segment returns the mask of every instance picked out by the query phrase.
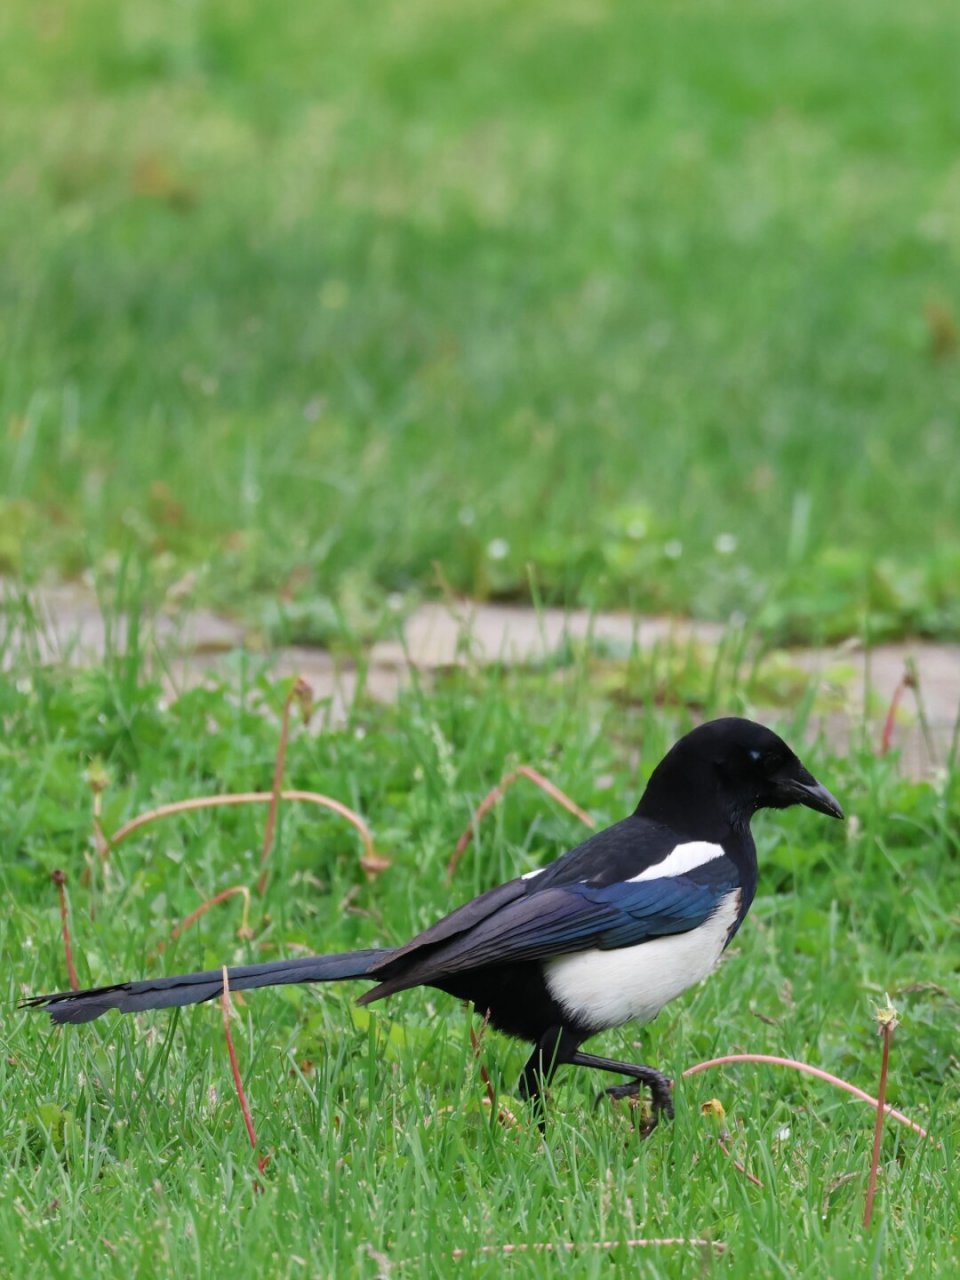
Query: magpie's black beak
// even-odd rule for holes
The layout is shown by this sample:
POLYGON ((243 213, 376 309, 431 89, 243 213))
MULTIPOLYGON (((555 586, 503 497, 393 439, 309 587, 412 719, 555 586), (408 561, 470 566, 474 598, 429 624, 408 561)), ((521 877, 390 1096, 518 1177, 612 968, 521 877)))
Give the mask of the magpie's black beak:
POLYGON ((844 819, 843 810, 835 797, 806 770, 801 768, 799 772, 779 780, 777 787, 778 793, 787 804, 799 804, 829 816, 839 819, 844 819))

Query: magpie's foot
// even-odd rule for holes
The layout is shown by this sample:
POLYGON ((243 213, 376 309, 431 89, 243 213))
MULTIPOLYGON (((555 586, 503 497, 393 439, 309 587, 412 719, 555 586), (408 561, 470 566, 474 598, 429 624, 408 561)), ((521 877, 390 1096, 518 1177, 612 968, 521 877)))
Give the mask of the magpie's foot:
POLYGON ((651 1099, 650 1115, 642 1124, 640 1130, 641 1139, 648 1137, 658 1125, 662 1113, 668 1120, 674 1118, 674 1108, 672 1097, 673 1081, 668 1077, 656 1072, 656 1076, 644 1081, 635 1079, 623 1084, 607 1087, 596 1098, 595 1105, 599 1105, 606 1096, 615 1100, 626 1098, 637 1098, 645 1083, 650 1087, 651 1099))

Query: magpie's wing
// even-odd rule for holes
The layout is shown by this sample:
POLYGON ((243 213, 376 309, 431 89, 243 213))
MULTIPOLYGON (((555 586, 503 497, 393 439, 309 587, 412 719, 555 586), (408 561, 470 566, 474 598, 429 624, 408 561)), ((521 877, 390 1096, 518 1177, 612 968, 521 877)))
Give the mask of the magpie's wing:
POLYGON ((472 927, 427 950, 418 950, 403 957, 394 956, 378 969, 384 980, 380 986, 360 997, 363 1004, 408 987, 424 984, 449 975, 483 967, 540 959, 594 948, 609 949, 632 946, 664 935, 686 932, 705 922, 738 882, 732 862, 723 875, 715 865, 708 880, 681 876, 600 886, 582 883, 552 887, 516 898, 472 927))
POLYGON ((663 861, 676 846, 685 842, 686 837, 666 825, 641 816, 636 813, 590 836, 580 844, 550 864, 530 882, 536 892, 558 885, 569 885, 585 881, 597 885, 608 885, 628 881, 663 861))
MULTIPOLYGON (((389 953, 385 958, 394 961, 402 960, 414 953, 447 941, 468 931, 479 923, 500 911, 527 893, 527 882, 520 878, 516 878, 481 894, 455 910, 417 935, 405 945, 389 953)), ((372 972, 377 972, 381 965, 373 965, 372 972)))
POLYGON ((678 842, 678 834, 663 825, 637 815, 631 816, 595 834, 532 876, 516 878, 479 895, 441 919, 373 967, 373 972, 387 969, 395 973, 403 960, 467 932, 511 903, 532 894, 539 895, 550 887, 588 881, 592 884, 604 884, 628 880, 664 858, 678 842))

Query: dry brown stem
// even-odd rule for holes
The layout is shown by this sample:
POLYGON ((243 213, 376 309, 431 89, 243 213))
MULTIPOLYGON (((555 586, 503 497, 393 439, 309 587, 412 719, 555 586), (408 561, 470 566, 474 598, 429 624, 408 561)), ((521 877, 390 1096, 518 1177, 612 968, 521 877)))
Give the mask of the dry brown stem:
POLYGON ((59 868, 51 872, 51 879, 57 887, 58 892, 63 944, 70 989, 75 992, 80 988, 74 962, 69 922, 69 915, 66 894, 66 873, 59 868))
POLYGON ((170 942, 174 942, 190 927, 213 907, 238 895, 243 895, 244 903, 238 935, 242 938, 250 938, 249 919, 249 911, 251 896, 249 888, 243 884, 225 889, 204 902, 173 928, 167 941, 160 941, 154 953, 154 957, 162 953, 170 942))
MULTIPOLYGON (((225 793, 211 796, 195 797, 170 803, 142 813, 121 826, 109 839, 110 849, 115 848, 138 830, 158 820, 183 813, 224 806, 270 803, 273 792, 254 792, 250 793, 225 793)), ((315 804, 337 813, 353 825, 360 835, 364 845, 364 852, 360 864, 368 874, 376 874, 390 863, 376 853, 371 832, 362 818, 354 811, 337 800, 318 793, 298 790, 285 790, 280 793, 283 802, 296 801, 315 804)))
POLYGON ((290 712, 295 700, 300 705, 304 723, 308 721, 312 708, 313 695, 311 685, 302 677, 298 677, 284 702, 268 812, 265 825, 261 861, 262 870, 257 885, 258 892, 262 895, 265 889, 267 874, 266 865, 272 850, 279 807, 282 791, 282 783, 289 733, 290 712))
POLYGON ((222 967, 223 985, 221 1004, 225 1034, 234 1083, 251 1147, 256 1148, 256 1135, 250 1111, 243 1086, 230 1026, 230 996, 228 972, 227 966, 222 967))
POLYGON ((501 782, 490 790, 475 810, 468 825, 460 837, 447 867, 447 875, 452 878, 466 849, 470 844, 477 824, 495 805, 512 785, 522 777, 531 781, 590 829, 595 829, 595 821, 566 794, 531 766, 525 764, 519 766, 504 777, 501 782))
POLYGON ((902 1113, 889 1105, 881 1102, 854 1085, 828 1072, 798 1060, 770 1055, 745 1053, 727 1055, 696 1064, 682 1072, 681 1078, 686 1078, 718 1066, 740 1063, 754 1063, 786 1067, 822 1080, 877 1108, 882 1105, 884 1113, 910 1128, 921 1137, 930 1139, 929 1133, 902 1113))
POLYGON ((878 1031, 883 1041, 881 1067, 875 1128, 863 1223, 865 1229, 870 1228, 876 1191, 884 1119, 886 1110, 885 1102, 891 1041, 897 1025, 897 1015, 887 996, 887 1006, 877 1011, 878 1031))

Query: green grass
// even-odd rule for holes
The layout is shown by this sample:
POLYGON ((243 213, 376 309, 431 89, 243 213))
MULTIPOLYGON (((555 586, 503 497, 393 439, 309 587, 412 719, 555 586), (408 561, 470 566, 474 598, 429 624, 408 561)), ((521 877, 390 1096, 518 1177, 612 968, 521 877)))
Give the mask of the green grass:
MULTIPOLYGON (((143 561, 142 590, 249 611, 284 636, 361 637, 376 629, 392 592, 457 591, 744 617, 777 637, 960 631, 957 306, 956 7, 945 0, 785 3, 306 3, 8 0, 0 25, 0 571, 28 579, 93 570, 106 591, 143 561)), ((251 905, 252 938, 239 938, 240 901, 218 907, 155 959, 174 924, 214 892, 257 879, 263 811, 206 812, 150 828, 118 849, 92 884, 90 765, 106 768, 105 829, 164 800, 269 787, 283 692, 250 657, 228 661, 219 684, 173 699, 151 677, 135 631, 130 654, 81 673, 13 661, 0 684, 0 998, 0 1276, 553 1275, 555 1256, 479 1253, 506 1244, 575 1243, 575 1275, 957 1275, 960 784, 954 761, 928 782, 909 782, 854 729, 848 758, 808 741, 804 756, 848 808, 846 826, 794 812, 760 819, 761 893, 722 970, 651 1026, 598 1037, 597 1049, 654 1061, 670 1072, 725 1050, 794 1054, 875 1090, 880 1056, 872 1009, 889 990, 904 1016, 893 1050, 890 1099, 935 1132, 939 1146, 887 1127, 874 1229, 860 1227, 872 1133, 870 1110, 793 1075, 743 1067, 678 1086, 678 1118, 642 1145, 627 1113, 591 1107, 596 1082, 570 1070, 557 1080, 543 1142, 512 1095, 525 1049, 488 1035, 482 1058, 520 1127, 492 1122, 462 1008, 422 991, 361 1013, 347 988, 281 989, 238 1001, 235 1035, 266 1169, 258 1173, 232 1087, 218 1008, 52 1030, 44 1016, 12 1011, 21 995, 66 985, 52 869, 67 870, 76 957, 83 982, 401 940, 471 894, 559 854, 583 834, 575 820, 521 786, 490 816, 451 886, 443 869, 470 812, 511 761, 531 761, 604 823, 623 815, 688 714, 778 705, 789 740, 803 741, 812 699, 786 666, 742 670, 735 639, 712 664, 691 650, 628 663, 574 652, 531 672, 464 672, 385 709, 359 698, 344 728, 293 737, 286 784, 334 795, 365 815, 392 867, 368 883, 351 830, 311 809, 284 808, 267 893, 251 905), (637 1236, 702 1236, 727 1244, 722 1256, 591 1247, 637 1236), (752 1187, 720 1151, 699 1103, 717 1096, 725 1106, 736 1152, 766 1185, 752 1187)))
POLYGON ((152 560, 158 591, 185 575, 198 595, 235 608, 279 591, 311 603, 296 625, 323 630, 311 608, 326 596, 356 624, 388 592, 431 586, 436 560, 452 585, 476 594, 525 595, 533 578, 551 599, 751 616, 783 635, 850 632, 869 608, 875 629, 960 633, 957 310, 960 237, 955 186, 957 7, 948 0, 718 3, 354 3, 161 3, 157 0, 9 0, 0 17, 0 322, 0 566, 25 575, 108 567, 133 548, 152 560))
MULTIPOLYGON (((88 762, 98 760, 111 778, 103 797, 105 830, 149 806, 190 795, 270 786, 281 687, 240 657, 220 685, 164 700, 136 651, 95 671, 67 673, 19 664, 0 688, 0 889, 3 1023, 0 1032, 0 1274, 101 1277, 229 1274, 237 1277, 555 1275, 559 1263, 544 1254, 480 1255, 487 1245, 576 1242, 576 1276, 787 1275, 956 1275, 959 1109, 956 1083, 960 782, 953 766, 932 782, 907 782, 854 731, 851 756, 840 760, 814 741, 802 753, 851 815, 846 826, 796 811, 757 820, 762 885, 752 913, 720 971, 645 1030, 630 1028, 595 1039, 597 1050, 656 1062, 672 1073, 716 1053, 743 1050, 796 1055, 875 1091, 880 1055, 872 1009, 889 990, 904 1017, 893 1051, 889 1099, 938 1135, 937 1147, 888 1125, 874 1228, 860 1227, 873 1129, 870 1109, 796 1075, 744 1066, 678 1086, 677 1120, 641 1144, 628 1114, 592 1105, 597 1081, 572 1070, 557 1078, 544 1142, 512 1095, 525 1049, 489 1033, 482 1056, 519 1128, 490 1122, 463 1008, 436 993, 410 992, 368 1012, 352 1008, 356 987, 290 988, 250 994, 233 1026, 266 1171, 258 1174, 233 1091, 218 1006, 52 1030, 44 1016, 11 1010, 21 995, 66 985, 52 868, 68 871, 75 954, 83 983, 315 950, 336 950, 401 940, 471 894, 560 854, 584 829, 535 790, 518 787, 484 824, 451 886, 443 869, 471 810, 512 759, 533 762, 605 824, 628 811, 654 761, 687 721, 677 708, 599 701, 582 664, 557 673, 465 673, 386 709, 358 701, 343 729, 293 736, 285 780, 344 799, 367 818, 392 867, 370 884, 360 871, 354 833, 310 808, 284 808, 266 897, 252 900, 252 939, 238 939, 239 900, 214 909, 158 959, 150 958, 176 922, 216 890, 256 880, 264 811, 236 810, 193 815, 150 827, 114 852, 106 882, 82 883, 92 853, 88 762), (704 1236, 728 1245, 722 1259, 676 1250, 593 1252, 589 1242, 643 1236, 704 1236), (700 1102, 721 1099, 738 1154, 766 1186, 752 1187, 721 1153, 700 1102)), ((705 710, 752 710, 742 693, 729 689, 705 710)), ((794 743, 805 738, 802 710, 778 723, 794 743)))

